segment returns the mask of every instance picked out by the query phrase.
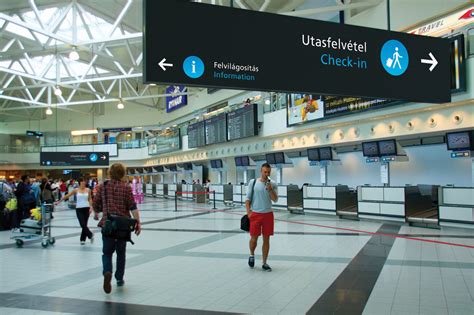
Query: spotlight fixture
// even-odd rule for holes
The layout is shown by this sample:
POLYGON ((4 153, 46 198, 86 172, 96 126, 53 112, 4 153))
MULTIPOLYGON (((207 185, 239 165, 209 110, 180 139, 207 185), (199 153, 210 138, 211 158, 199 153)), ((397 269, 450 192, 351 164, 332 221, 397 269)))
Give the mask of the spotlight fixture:
POLYGON ((117 108, 121 110, 122 109, 124 109, 124 105, 122 100, 121 99, 117 105, 117 108))
POLYGON ((69 54, 69 59, 72 61, 76 61, 80 59, 78 58, 80 58, 75 46, 73 46, 72 50, 69 54))
POLYGON ((48 115, 52 115, 53 113, 52 109, 49 107, 48 107, 45 112, 47 116, 48 115))
POLYGON ((54 90, 54 94, 59 97, 60 96, 62 95, 62 92, 59 86, 56 86, 54 90))
POLYGON ((265 105, 270 105, 270 103, 271 103, 269 99, 268 99, 266 100, 265 101, 265 105))

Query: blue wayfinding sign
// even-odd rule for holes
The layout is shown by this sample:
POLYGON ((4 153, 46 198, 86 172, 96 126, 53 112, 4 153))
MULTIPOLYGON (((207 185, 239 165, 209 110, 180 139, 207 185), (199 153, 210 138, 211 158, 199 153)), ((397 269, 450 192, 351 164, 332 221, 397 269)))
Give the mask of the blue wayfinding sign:
MULTIPOLYGON (((166 99, 166 112, 170 112, 186 105, 187 105, 187 95, 178 95, 174 96, 167 96, 166 99)), ((174 86, 169 86, 166 90, 166 94, 174 94, 185 93, 187 92, 187 88, 185 86, 179 85, 172 85, 174 86)), ((191 70, 191 66, 190 64, 190 68, 191 70)))

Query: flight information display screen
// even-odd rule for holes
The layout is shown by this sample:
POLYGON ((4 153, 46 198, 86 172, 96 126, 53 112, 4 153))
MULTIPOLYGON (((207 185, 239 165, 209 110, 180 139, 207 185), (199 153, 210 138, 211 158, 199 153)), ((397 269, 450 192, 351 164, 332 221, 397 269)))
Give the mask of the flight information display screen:
POLYGON ((227 114, 228 136, 228 140, 234 140, 258 135, 258 125, 257 108, 257 104, 252 104, 252 105, 240 108, 227 114))
POLYGON ((205 120, 205 141, 206 145, 221 143, 227 141, 227 116, 226 112, 221 114, 205 120))
POLYGON ((188 137, 188 148, 195 148, 205 146, 205 124, 203 120, 199 122, 193 124, 189 124, 187 129, 188 137))

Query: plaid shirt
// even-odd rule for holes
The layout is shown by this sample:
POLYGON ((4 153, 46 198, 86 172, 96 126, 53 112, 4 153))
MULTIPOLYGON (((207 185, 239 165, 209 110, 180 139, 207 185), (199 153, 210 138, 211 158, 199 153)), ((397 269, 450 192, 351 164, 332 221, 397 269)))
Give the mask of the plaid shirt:
POLYGON ((134 200, 131 188, 127 183, 115 180, 110 180, 105 183, 100 185, 94 198, 93 205, 95 212, 103 212, 102 218, 98 225, 98 226, 102 227, 107 218, 107 214, 109 213, 121 216, 131 217, 130 212, 138 209, 134 200), (107 196, 104 196, 106 192, 107 196))

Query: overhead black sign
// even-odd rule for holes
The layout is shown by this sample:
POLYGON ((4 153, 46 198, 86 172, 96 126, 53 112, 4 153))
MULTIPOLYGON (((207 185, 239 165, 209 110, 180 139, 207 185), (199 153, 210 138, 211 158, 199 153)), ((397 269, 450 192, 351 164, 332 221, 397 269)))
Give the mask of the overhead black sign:
POLYGON ((178 84, 212 87, 354 96, 437 103, 450 101, 449 42, 445 39, 420 36, 320 21, 184 1, 156 1, 144 0, 145 25, 144 30, 144 79, 145 83, 178 84), (170 30, 186 29, 177 36, 170 36, 170 30))
POLYGON ((54 166, 58 167, 69 166, 109 166, 109 152, 40 152, 40 162, 41 166, 54 166))

